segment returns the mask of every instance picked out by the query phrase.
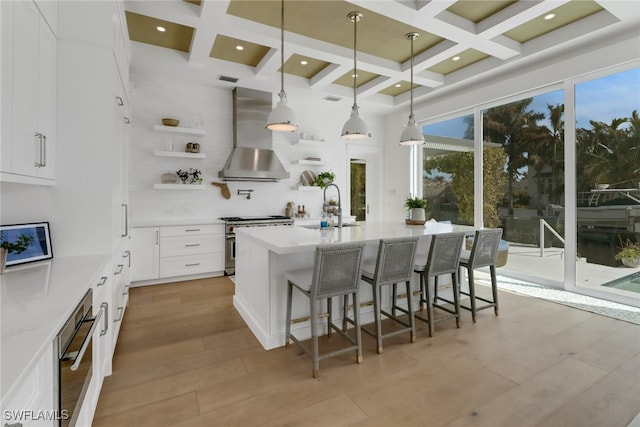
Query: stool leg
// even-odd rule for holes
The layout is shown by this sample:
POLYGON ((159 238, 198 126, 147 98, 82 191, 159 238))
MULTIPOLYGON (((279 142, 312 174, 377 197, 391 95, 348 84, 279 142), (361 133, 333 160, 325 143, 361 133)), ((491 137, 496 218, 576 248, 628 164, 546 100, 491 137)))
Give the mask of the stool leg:
MULTIPOLYGON (((347 332, 347 327, 348 307, 348 296, 346 293, 343 297, 343 323, 342 328, 343 332, 347 332)), ((354 310, 356 309, 354 306, 354 310)))
POLYGON ((468 273, 469 293, 470 299, 470 303, 473 323, 476 323, 476 303, 475 290, 474 279, 473 268, 469 267, 467 269, 468 273))
POLYGON ((381 321, 381 310, 380 305, 381 291, 381 287, 374 284, 373 287, 373 294, 375 326, 377 347, 377 353, 380 354, 383 352, 382 340, 381 321))
POLYGON ((460 309, 459 294, 459 290, 458 277, 456 272, 452 272, 452 289, 454 301, 454 310, 456 314, 456 327, 460 329, 460 309))
POLYGON ((494 312, 497 317, 499 315, 498 300, 498 292, 495 266, 491 264, 490 269, 492 287, 493 299, 495 305, 494 308, 494 312))
POLYGON ((362 362, 362 339, 360 319, 359 310, 359 300, 358 293, 356 290, 353 294, 354 310, 354 318, 357 350, 356 351, 356 361, 358 364, 362 362))
POLYGON ((427 282, 427 280, 425 277, 424 272, 420 273, 419 272, 420 282, 420 297, 419 302, 420 306, 420 310, 422 310, 426 308, 425 306, 426 302, 425 297, 425 282, 427 282))
POLYGON ((292 286, 291 282, 288 282, 287 293, 287 306, 286 319, 285 342, 285 348, 289 347, 289 341, 291 326, 292 304, 292 286))
MULTIPOLYGON (((427 311, 429 330, 429 336, 433 338, 434 330, 433 307, 430 295, 430 289, 427 276, 425 278, 425 294, 426 292, 425 298, 427 306, 427 311)), ((434 290, 438 285, 438 279, 436 275, 434 278, 434 290)))
POLYGON ((397 288, 396 283, 393 283, 392 288, 392 314, 395 318, 397 315, 396 307, 397 293, 397 288))
POLYGON ((328 315, 327 326, 327 334, 329 338, 331 337, 332 333, 332 326, 331 328, 332 322, 332 308, 333 306, 332 301, 332 297, 328 297, 330 298, 327 298, 327 311, 328 315))
POLYGON ((315 379, 319 376, 319 354, 318 343, 317 324, 317 320, 316 305, 314 300, 310 300, 310 314, 311 318, 310 321, 311 325, 312 345, 312 353, 313 369, 312 374, 315 379))
MULTIPOLYGON (((407 304, 410 326, 410 341, 415 344, 416 340, 416 335, 415 320, 413 312, 412 304, 411 283, 410 281, 406 281, 407 304)), ((394 301, 394 307, 395 305, 395 299, 394 301)), ((395 283, 394 286, 395 289, 395 283)))

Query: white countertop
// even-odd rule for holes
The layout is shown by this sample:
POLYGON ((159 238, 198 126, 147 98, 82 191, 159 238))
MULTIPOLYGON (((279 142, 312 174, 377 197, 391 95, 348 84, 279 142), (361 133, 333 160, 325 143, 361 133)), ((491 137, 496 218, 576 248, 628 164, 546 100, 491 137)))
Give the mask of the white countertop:
POLYGON ((277 254, 288 254, 313 250, 320 244, 356 242, 361 241, 374 241, 384 238, 419 236, 426 236, 434 234, 456 231, 465 232, 471 234, 475 231, 474 227, 468 226, 445 224, 429 222, 424 226, 406 225, 401 222, 391 222, 387 223, 368 223, 353 227, 321 229, 308 229, 300 226, 286 227, 256 227, 240 228, 235 230, 236 235, 246 237, 277 254))
POLYGON ((11 267, 0 275, 1 315, 1 382, 2 402, 9 396, 39 360, 45 350, 55 337, 73 310, 110 259, 108 255, 94 255, 92 256, 64 257, 22 266, 11 267))
POLYGON ((189 217, 177 218, 170 218, 166 217, 164 218, 130 219, 131 227, 135 228, 165 226, 201 225, 206 224, 224 224, 224 221, 222 221, 217 218, 208 217, 200 218, 189 217))

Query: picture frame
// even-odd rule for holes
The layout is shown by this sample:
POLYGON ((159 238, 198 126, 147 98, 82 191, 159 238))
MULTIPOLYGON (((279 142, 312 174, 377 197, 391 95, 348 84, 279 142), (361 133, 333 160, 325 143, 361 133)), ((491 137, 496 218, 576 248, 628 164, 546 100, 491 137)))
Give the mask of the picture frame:
POLYGON ((53 258, 52 246, 51 242, 50 231, 48 222, 31 223, 4 225, 0 225, 0 241, 4 241, 15 242, 22 234, 33 238, 26 250, 20 253, 7 253, 6 267, 51 259, 53 258))

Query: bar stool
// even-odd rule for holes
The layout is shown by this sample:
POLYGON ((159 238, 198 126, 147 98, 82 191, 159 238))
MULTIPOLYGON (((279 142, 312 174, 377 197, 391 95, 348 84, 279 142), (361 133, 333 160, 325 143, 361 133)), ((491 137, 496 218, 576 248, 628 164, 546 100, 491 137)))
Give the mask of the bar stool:
POLYGON ((404 238, 380 239, 377 257, 374 263, 365 262, 362 269, 362 280, 372 285, 373 302, 374 310, 375 329, 371 330, 363 326, 362 331, 376 338, 377 342, 377 351, 380 355, 383 351, 382 339, 406 332, 410 332, 410 341, 415 343, 416 337, 412 305, 411 279, 418 237, 404 238), (393 285, 391 308, 393 313, 381 309, 382 286, 393 285), (405 327, 382 334, 381 318, 382 315, 405 327), (407 308, 397 306, 397 284, 405 282, 407 299, 407 308), (396 315, 396 309, 408 315, 408 322, 396 315))
POLYGON ((462 232, 433 234, 428 255, 425 259, 423 255, 417 255, 414 271, 420 275, 420 304, 422 309, 426 304, 427 314, 426 318, 414 313, 416 318, 429 323, 429 336, 433 336, 434 328, 434 323, 452 318, 456 318, 456 327, 460 328, 460 312, 458 282, 458 269, 461 251, 465 236, 462 232), (437 296, 438 282, 438 277, 450 273, 452 280, 453 301, 437 296), (435 319, 433 311, 434 307, 450 314, 435 319), (434 278, 434 295, 433 302, 430 296, 429 278, 434 278), (454 309, 438 304, 438 300, 453 304, 454 309))
POLYGON ((348 295, 352 294, 354 307, 359 307, 358 286, 360 278, 364 246, 364 242, 360 243, 319 245, 316 249, 313 268, 284 272, 288 284, 285 341, 286 348, 291 340, 311 357, 313 362, 313 369, 312 374, 315 379, 319 376, 319 360, 335 356, 349 351, 356 350, 356 360, 358 364, 362 362, 361 330, 358 310, 354 310, 352 322, 355 327, 355 339, 351 337, 332 322, 332 297, 343 296, 347 299, 348 295), (293 288, 297 289, 309 298, 310 310, 311 340, 311 350, 291 333, 292 295, 293 288), (328 312, 327 333, 330 337, 333 330, 350 342, 351 346, 320 355, 318 345, 318 322, 317 302, 326 299, 328 312))
POLYGON ((476 315, 477 311, 492 307, 494 307, 494 313, 498 317, 498 292, 496 280, 496 260, 502 234, 502 229, 484 229, 476 231, 472 247, 470 253, 466 252, 461 257, 459 267, 467 270, 469 289, 468 293, 460 290, 461 294, 469 296, 470 300, 470 306, 461 305, 461 308, 471 311, 472 315, 472 321, 476 323, 476 315), (491 279, 492 294, 493 298, 492 300, 477 296, 475 292, 474 273, 474 268, 489 267, 491 279), (476 301, 479 300, 487 304, 478 307, 476 301))

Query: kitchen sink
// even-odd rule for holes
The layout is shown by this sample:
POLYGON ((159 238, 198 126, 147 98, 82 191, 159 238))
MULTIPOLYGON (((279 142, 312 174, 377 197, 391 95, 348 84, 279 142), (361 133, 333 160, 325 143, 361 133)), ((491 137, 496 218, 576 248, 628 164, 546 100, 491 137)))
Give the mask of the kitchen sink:
MULTIPOLYGON (((310 224, 308 225, 301 225, 301 227, 309 229, 321 229, 321 228, 320 224, 310 224)), ((343 228, 350 227, 358 227, 361 225, 357 223, 345 223, 341 225, 343 228)), ((335 227, 328 227, 329 229, 332 228, 338 228, 337 226, 335 227)))

